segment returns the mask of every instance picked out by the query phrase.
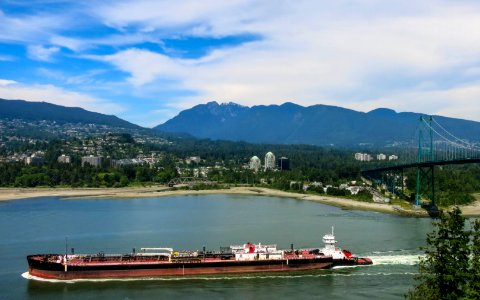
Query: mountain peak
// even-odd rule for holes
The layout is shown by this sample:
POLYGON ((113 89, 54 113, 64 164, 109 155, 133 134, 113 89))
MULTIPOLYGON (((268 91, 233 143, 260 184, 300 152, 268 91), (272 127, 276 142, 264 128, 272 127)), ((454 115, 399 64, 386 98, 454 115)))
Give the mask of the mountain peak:
POLYGON ((380 117, 391 117, 397 115, 397 113, 395 110, 387 108, 378 108, 368 112, 367 114, 380 117))
MULTIPOLYGON (((167 132, 187 133, 199 138, 217 139, 275 144, 306 144, 321 145, 352 146, 368 143, 377 146, 391 145, 396 142, 409 142, 418 124, 419 113, 398 113, 391 109, 381 108, 365 113, 336 106, 324 105, 314 105, 306 107, 290 102, 279 105, 258 105, 247 107, 232 103, 219 104, 215 102, 210 102, 181 112, 178 116, 155 128, 167 132)), ((477 140, 480 135, 480 123, 455 119, 446 118, 456 125, 452 129, 453 133, 471 140, 477 140)))

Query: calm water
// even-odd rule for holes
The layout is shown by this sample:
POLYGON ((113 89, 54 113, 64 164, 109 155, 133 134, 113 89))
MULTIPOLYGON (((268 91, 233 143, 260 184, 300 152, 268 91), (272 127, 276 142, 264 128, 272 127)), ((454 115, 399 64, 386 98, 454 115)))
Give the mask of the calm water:
POLYGON ((205 298, 238 299, 290 298, 303 299, 319 298, 338 299, 401 299, 411 285, 420 246, 424 245, 426 233, 431 230, 431 221, 427 219, 404 218, 376 213, 357 211, 349 211, 316 203, 285 198, 223 195, 207 195, 125 200, 63 200, 54 197, 38 199, 0 202, 0 299, 146 299, 161 298, 194 299, 205 298), (20 275, 27 270, 26 254, 64 252, 66 235, 70 246, 74 247, 76 253, 96 253, 100 251, 111 253, 128 253, 134 248, 167 246, 179 249, 201 249, 204 245, 209 249, 217 249, 222 246, 247 242, 277 243, 279 248, 289 248, 292 242, 297 247, 322 247, 321 237, 333 226, 340 246, 357 254, 370 256, 376 262, 373 266, 314 271, 314 272, 227 276, 208 276, 188 278, 70 282, 43 282, 25 279, 20 275))

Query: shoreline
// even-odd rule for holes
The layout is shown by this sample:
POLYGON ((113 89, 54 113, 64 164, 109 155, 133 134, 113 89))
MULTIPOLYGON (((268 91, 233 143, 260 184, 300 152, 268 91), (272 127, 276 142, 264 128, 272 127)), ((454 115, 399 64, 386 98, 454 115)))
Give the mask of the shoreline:
MULTIPOLYGON (((85 198, 89 199, 132 198, 146 198, 172 196, 195 195, 226 194, 267 196, 282 197, 315 202, 338 207, 343 209, 371 211, 390 214, 412 217, 429 217, 425 210, 405 209, 395 205, 363 202, 345 198, 322 195, 301 194, 260 187, 232 187, 224 189, 206 190, 172 190, 171 188, 163 186, 149 186, 147 187, 105 188, 0 188, 0 201, 5 201, 36 198, 41 197, 61 197, 71 199, 85 198)), ((460 207, 464 215, 468 217, 476 217, 480 216, 480 201, 479 200, 469 205, 460 207)))

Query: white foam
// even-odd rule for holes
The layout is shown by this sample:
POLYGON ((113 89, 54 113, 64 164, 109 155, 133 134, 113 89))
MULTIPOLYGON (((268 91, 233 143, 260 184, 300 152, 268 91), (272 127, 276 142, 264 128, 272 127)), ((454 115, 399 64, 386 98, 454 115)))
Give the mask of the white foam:
POLYGON ((335 266, 332 268, 333 270, 342 269, 354 268, 361 267, 358 265, 359 266, 355 265, 351 265, 353 266, 335 266))
POLYGON ((373 265, 415 265, 419 263, 420 259, 421 256, 417 254, 410 254, 408 255, 385 255, 371 256, 372 262, 373 260, 373 265))

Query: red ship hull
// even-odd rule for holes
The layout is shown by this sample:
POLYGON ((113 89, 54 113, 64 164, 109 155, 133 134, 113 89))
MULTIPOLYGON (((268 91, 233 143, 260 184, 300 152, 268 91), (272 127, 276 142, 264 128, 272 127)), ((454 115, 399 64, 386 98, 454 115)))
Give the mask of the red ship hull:
POLYGON ((332 268, 332 260, 327 258, 307 259, 283 260, 245 261, 212 261, 189 263, 155 263, 133 264, 127 263, 111 264, 99 264, 69 265, 65 268, 64 264, 53 262, 43 262, 38 258, 42 256, 33 256, 29 258, 29 274, 33 276, 49 279, 65 280, 82 279, 126 278, 174 276, 182 276, 241 273, 273 272, 309 270, 332 268))

